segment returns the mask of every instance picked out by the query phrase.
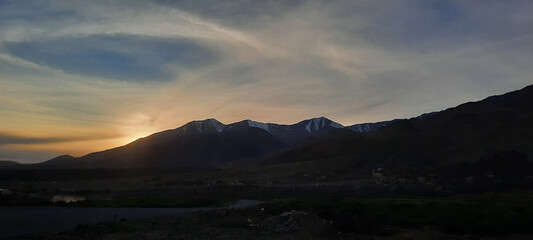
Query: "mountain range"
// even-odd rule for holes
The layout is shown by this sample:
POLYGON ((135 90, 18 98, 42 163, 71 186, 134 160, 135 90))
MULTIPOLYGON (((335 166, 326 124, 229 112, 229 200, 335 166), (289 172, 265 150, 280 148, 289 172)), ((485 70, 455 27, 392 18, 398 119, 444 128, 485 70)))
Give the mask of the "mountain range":
MULTIPOLYGON (((190 122, 178 128, 156 133, 120 147, 90 154, 77 158, 67 155, 60 156, 36 165, 42 167, 81 168, 154 167, 216 167, 234 161, 259 157, 277 151, 288 148, 309 138, 322 136, 334 130, 346 127, 324 117, 320 117, 302 121, 291 125, 286 125, 270 123, 263 123, 250 120, 246 120, 226 125, 215 119, 209 119, 190 122)), ((346 128, 359 132, 372 131, 388 125, 393 122, 382 122, 353 125, 346 128)))
POLYGON ((493 169, 510 162, 515 162, 521 166, 527 166, 533 154, 533 86, 529 86, 523 89, 497 96, 493 96, 477 102, 471 102, 438 112, 429 113, 409 119, 397 119, 383 122, 359 124, 344 126, 324 117, 309 119, 290 125, 267 123, 246 120, 230 124, 224 124, 214 119, 190 122, 178 128, 153 134, 120 147, 90 154, 81 157, 61 156, 33 166, 41 168, 208 168, 225 166, 256 165, 257 166, 322 160, 335 165, 339 161, 364 168, 383 167, 408 170, 421 169, 452 169, 459 164, 493 169))
POLYGON ((6 160, 0 160, 0 167, 13 166, 19 165, 19 163, 14 161, 6 160))
POLYGON ((502 170, 511 177, 533 176, 533 165, 531 161, 533 154, 533 85, 523 89, 497 96, 489 97, 481 101, 462 104, 456 107, 410 119, 401 120, 375 131, 360 133, 339 130, 297 146, 266 160, 265 164, 278 164, 292 162, 326 160, 342 169, 352 169, 354 165, 367 170, 374 168, 382 168, 396 171, 396 175, 412 175, 416 172, 435 172, 452 177, 456 175, 466 176, 502 170))

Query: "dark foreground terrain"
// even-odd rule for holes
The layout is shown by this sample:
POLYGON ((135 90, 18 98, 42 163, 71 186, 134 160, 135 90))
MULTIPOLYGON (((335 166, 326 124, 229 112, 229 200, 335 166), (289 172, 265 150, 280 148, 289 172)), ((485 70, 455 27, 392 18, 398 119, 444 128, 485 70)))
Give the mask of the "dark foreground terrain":
POLYGON ((12 239, 533 239, 533 193, 528 185, 467 179, 454 184, 423 179, 400 181, 381 176, 355 179, 335 179, 334 170, 323 167, 320 171, 308 169, 302 164, 284 173, 274 166, 234 170, 221 170, 204 172, 127 174, 89 178, 77 176, 67 176, 62 180, 51 181, 45 172, 42 179, 11 178, 0 182, 0 188, 10 190, 0 197, 0 204, 4 206, 26 206, 55 207, 59 210, 65 207, 98 208, 181 208, 212 207, 216 210, 141 219, 115 218, 102 223, 79 224, 73 229, 66 232, 19 236, 12 239), (234 209, 220 208, 239 199, 249 199, 262 200, 263 204, 245 209, 234 209))
POLYGON ((131 221, 126 219, 110 222, 91 225, 80 225, 73 230, 60 233, 26 236, 12 239, 533 239, 533 206, 531 202, 532 198, 529 193, 507 193, 460 196, 444 198, 348 198, 332 200, 310 200, 284 199, 272 200, 258 206, 240 210, 224 209, 193 213, 172 217, 170 216, 131 221))

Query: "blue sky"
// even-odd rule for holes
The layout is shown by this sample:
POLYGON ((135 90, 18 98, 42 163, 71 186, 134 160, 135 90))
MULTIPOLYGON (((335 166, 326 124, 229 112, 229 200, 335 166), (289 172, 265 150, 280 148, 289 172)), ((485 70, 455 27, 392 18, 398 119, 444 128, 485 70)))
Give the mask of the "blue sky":
POLYGON ((0 158, 28 162, 42 161, 60 154, 80 155, 117 146, 154 132, 177 127, 192 120, 214 118, 226 123, 247 119, 266 122, 293 123, 306 118, 325 116, 346 125, 416 116, 426 112, 441 110, 468 101, 479 100, 487 96, 518 89, 533 83, 533 1, 425 1, 421 0, 381 1, 255 1, 251 0, 229 1, 61 1, 0 1, 0 158))
POLYGON ((182 67, 192 69, 206 65, 216 60, 216 54, 207 47, 200 46, 191 41, 180 39, 169 39, 150 37, 144 37, 136 35, 91 35, 93 36, 39 40, 24 42, 7 42, 3 44, 9 54, 37 64, 56 69, 60 69, 67 73, 85 76, 91 76, 128 81, 148 81, 171 80, 177 78, 176 74, 169 74, 164 68, 168 63, 176 64, 182 67))

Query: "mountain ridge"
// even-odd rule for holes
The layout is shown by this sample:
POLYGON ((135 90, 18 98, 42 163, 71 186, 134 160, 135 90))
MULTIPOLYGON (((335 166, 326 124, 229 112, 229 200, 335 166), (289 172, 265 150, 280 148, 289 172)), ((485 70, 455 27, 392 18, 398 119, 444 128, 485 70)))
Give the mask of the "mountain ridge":
MULTIPOLYGON (((529 133, 528 122, 533 105, 529 99, 533 99, 533 85, 518 90, 495 96, 491 96, 479 101, 466 103, 440 111, 428 113, 408 119, 397 119, 372 123, 366 123, 344 126, 325 117, 311 118, 292 124, 263 123, 248 119, 228 124, 223 123, 213 118, 188 122, 180 127, 155 133, 119 147, 91 153, 81 157, 60 156, 36 165, 40 167, 175 167, 191 166, 196 167, 202 164, 213 166, 221 166, 233 161, 241 162, 249 158, 260 158, 275 152, 295 152, 298 147, 309 146, 318 141, 340 141, 339 146, 331 147, 327 150, 316 148, 315 154, 303 154, 307 160, 318 157, 327 158, 329 152, 333 151, 333 155, 345 152, 355 155, 362 153, 370 159, 380 158, 388 154, 394 158, 401 156, 412 156, 412 161, 429 158, 430 154, 425 149, 411 150, 417 144, 441 151, 447 150, 441 154, 450 158, 449 162, 481 156, 468 148, 461 150, 473 141, 485 141, 490 138, 489 133, 505 134, 501 128, 508 126, 507 119, 520 126, 527 125, 524 132, 518 132, 512 129, 507 131, 515 135, 506 138, 520 140, 515 144, 520 152, 529 145, 518 137, 529 133), (338 148, 355 139, 363 143, 351 145, 348 149, 338 148), (371 153, 371 148, 388 148, 386 151, 371 153), (447 132, 453 133, 460 137, 456 139, 447 132), (464 154, 454 155, 453 151, 458 151, 464 154)), ((281 163, 289 161, 281 159, 265 161, 272 163, 281 163)), ((290 161, 298 161, 303 159, 292 156, 290 161)))
MULTIPOLYGON (((304 128, 311 136, 321 135, 320 131, 321 131, 325 128, 330 128, 326 131, 334 129, 347 128, 355 132, 366 132, 373 131, 392 124, 403 119, 397 119, 372 123, 364 123, 345 126, 322 116, 320 117, 308 119, 292 124, 264 123, 248 119, 228 124, 224 124, 216 119, 212 118, 201 120, 194 120, 185 124, 178 128, 166 130, 152 134, 146 137, 151 137, 155 135, 174 134, 194 135, 197 134, 214 134, 233 130, 242 127, 250 127, 262 129, 273 135, 283 135, 283 131, 293 133, 297 131, 303 132, 304 128)), ((292 140, 285 137, 285 141, 286 141, 292 144, 301 141, 302 136, 292 140)))
POLYGON ((17 166, 22 164, 16 161, 8 160, 0 160, 0 167, 4 167, 17 166))
POLYGON ((400 121, 375 131, 358 133, 333 132, 311 142, 293 148, 263 161, 265 165, 328 160, 330 164, 338 165, 339 171, 355 171, 353 165, 341 165, 347 162, 351 164, 358 163, 357 168, 369 172, 374 168, 383 168, 393 172, 397 175, 413 175, 424 171, 454 177, 459 173, 464 174, 458 177, 466 177, 470 174, 484 174, 484 172, 493 172, 509 163, 514 167, 506 171, 507 177, 514 178, 510 173, 515 172, 518 178, 533 174, 533 118, 533 84, 522 89, 500 95, 488 97, 479 101, 466 103, 444 110, 400 121))
POLYGON ((92 153, 77 158, 65 155, 37 164, 39 167, 118 167, 126 165, 130 167, 148 167, 152 165, 158 167, 195 167, 201 163, 216 166, 227 162, 257 157, 276 150, 282 149, 302 141, 309 137, 322 135, 334 129, 342 128, 343 126, 324 117, 319 117, 305 120, 289 125, 256 122, 251 120, 245 120, 226 125, 213 118, 192 121, 177 128, 155 133, 119 147, 92 153))

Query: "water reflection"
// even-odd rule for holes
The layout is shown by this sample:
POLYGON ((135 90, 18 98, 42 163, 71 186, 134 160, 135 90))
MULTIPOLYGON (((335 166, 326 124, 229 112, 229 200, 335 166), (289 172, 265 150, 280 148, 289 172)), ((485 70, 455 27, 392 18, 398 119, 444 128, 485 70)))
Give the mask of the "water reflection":
POLYGON ((62 202, 69 203, 81 201, 85 200, 85 198, 80 196, 69 195, 65 195, 57 194, 59 195, 55 195, 49 200, 55 203, 58 202, 62 202))

